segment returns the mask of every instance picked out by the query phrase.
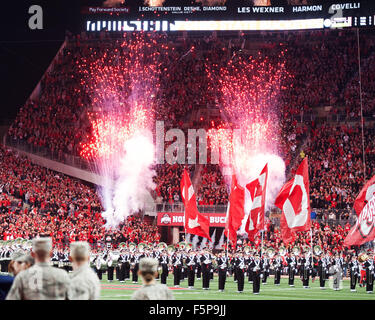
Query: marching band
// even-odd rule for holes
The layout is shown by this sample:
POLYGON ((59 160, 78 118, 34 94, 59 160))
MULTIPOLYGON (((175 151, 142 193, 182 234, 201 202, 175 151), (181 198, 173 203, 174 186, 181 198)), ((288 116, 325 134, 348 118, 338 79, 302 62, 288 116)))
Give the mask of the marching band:
MULTIPOLYGON (((187 278, 188 289, 194 289, 195 280, 202 277, 202 289, 208 290, 214 273, 218 274, 218 292, 223 292, 228 279, 232 276, 237 285, 237 292, 242 293, 244 289, 246 276, 249 284, 253 284, 253 294, 259 294, 261 285, 266 285, 270 274, 274 276, 274 285, 279 286, 281 275, 288 276, 288 286, 295 287, 295 276, 300 276, 303 288, 309 288, 309 283, 318 277, 321 290, 325 289, 326 281, 331 278, 333 290, 339 290, 344 268, 347 268, 350 279, 350 291, 355 292, 357 284, 366 288, 366 293, 372 293, 375 274, 374 267, 374 255, 362 252, 358 257, 353 254, 346 263, 342 255, 325 253, 319 246, 314 246, 313 251, 308 247, 301 250, 295 246, 290 253, 282 246, 278 251, 272 248, 260 251, 247 247, 234 253, 223 251, 214 252, 208 249, 198 250, 193 249, 192 244, 180 243, 178 248, 163 243, 150 247, 143 243, 137 245, 133 243, 129 244, 121 243, 115 251, 110 244, 101 250, 91 250, 90 264, 97 274, 100 280, 106 271, 108 282, 115 280, 122 282, 129 280, 132 272, 131 282, 138 283, 138 271, 140 258, 151 257, 159 260, 159 282, 166 285, 168 276, 172 273, 174 286, 179 288, 181 281, 187 278)), ((1 272, 6 272, 12 252, 21 248, 25 250, 30 249, 30 243, 23 239, 19 241, 15 240, 11 243, 0 242, 0 258, 1 272)), ((51 263, 56 267, 71 271, 68 251, 55 249, 52 256, 51 263)))

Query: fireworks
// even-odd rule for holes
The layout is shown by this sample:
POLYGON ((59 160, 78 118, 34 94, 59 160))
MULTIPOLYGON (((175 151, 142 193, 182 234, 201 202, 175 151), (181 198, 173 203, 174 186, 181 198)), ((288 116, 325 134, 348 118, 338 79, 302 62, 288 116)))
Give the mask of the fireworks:
POLYGON ((211 149, 220 150, 222 168, 229 167, 236 172, 239 182, 243 185, 256 177, 267 162, 269 163, 270 177, 274 180, 269 189, 267 202, 268 206, 275 196, 278 189, 284 181, 285 164, 278 155, 279 141, 279 97, 282 80, 288 75, 285 69, 283 57, 284 53, 280 52, 276 59, 259 55, 255 57, 246 58, 233 56, 225 66, 207 66, 206 70, 211 84, 210 89, 217 93, 217 98, 223 117, 227 124, 217 129, 211 129, 208 133, 211 149))
POLYGON ((91 54, 76 62, 82 76, 81 83, 91 100, 91 107, 93 111, 88 112, 88 118, 91 124, 91 132, 81 144, 81 156, 93 162, 93 170, 103 177, 103 185, 99 190, 105 210, 103 214, 107 221, 107 225, 115 227, 129 215, 141 209, 144 201, 142 197, 146 191, 154 187, 152 180, 154 172, 151 168, 154 161, 154 148, 150 131, 153 125, 155 105, 154 101, 159 88, 159 57, 165 47, 161 45, 156 46, 161 36, 146 34, 132 34, 119 43, 108 43, 108 48, 100 49, 90 48, 91 54))

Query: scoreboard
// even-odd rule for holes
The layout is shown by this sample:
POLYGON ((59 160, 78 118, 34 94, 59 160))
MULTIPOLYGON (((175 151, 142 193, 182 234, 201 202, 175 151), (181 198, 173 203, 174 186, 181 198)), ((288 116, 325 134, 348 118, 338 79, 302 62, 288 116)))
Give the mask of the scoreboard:
POLYGON ((265 6, 253 6, 251 0, 231 1, 227 0, 227 4, 214 6, 204 6, 197 2, 197 5, 183 5, 183 1, 175 1, 181 5, 155 7, 142 5, 124 5, 117 7, 85 6, 81 8, 82 21, 82 30, 90 32, 106 31, 111 32, 137 31, 252 31, 310 30, 315 29, 333 29, 353 27, 373 27, 375 16, 375 2, 366 1, 352 2, 325 2, 321 4, 311 5, 265 6))

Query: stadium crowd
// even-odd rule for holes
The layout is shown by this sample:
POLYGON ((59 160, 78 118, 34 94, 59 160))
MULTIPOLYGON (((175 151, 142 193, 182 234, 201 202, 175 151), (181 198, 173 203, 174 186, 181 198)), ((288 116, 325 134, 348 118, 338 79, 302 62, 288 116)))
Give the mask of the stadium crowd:
POLYGON ((42 234, 48 234, 53 238, 54 244, 65 247, 72 241, 87 241, 93 245, 101 242, 105 237, 110 236, 117 242, 126 241, 138 243, 143 241, 148 242, 158 241, 160 236, 157 232, 157 227, 143 222, 140 217, 131 216, 118 230, 104 228, 105 222, 101 215, 102 209, 98 196, 94 188, 78 180, 34 164, 27 158, 0 146, 0 233, 3 240, 15 239, 19 237, 29 239, 42 234))

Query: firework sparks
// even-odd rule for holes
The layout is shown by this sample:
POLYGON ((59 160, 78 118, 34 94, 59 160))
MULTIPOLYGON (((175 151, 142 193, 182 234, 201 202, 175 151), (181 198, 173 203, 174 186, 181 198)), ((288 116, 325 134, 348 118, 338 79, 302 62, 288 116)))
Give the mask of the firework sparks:
POLYGON ((91 54, 78 61, 77 64, 82 76, 81 84, 91 99, 92 111, 88 112, 88 119, 91 124, 91 132, 81 144, 80 156, 93 162, 93 170, 103 177, 104 183, 99 190, 105 211, 103 215, 107 221, 108 226, 115 227, 129 215, 141 209, 143 204, 140 195, 144 195, 145 191, 154 187, 152 180, 154 172, 151 168, 154 161, 154 148, 151 130, 153 125, 155 98, 159 88, 159 57, 164 47, 160 45, 156 47, 158 36, 146 34, 133 34, 122 41, 115 44, 109 44, 108 49, 100 50, 90 48, 91 54))
POLYGON ((260 56, 247 58, 235 57, 224 66, 217 65, 205 67, 211 84, 210 89, 218 92, 217 96, 223 119, 226 120, 226 125, 217 129, 211 129, 208 133, 211 148, 215 150, 220 149, 221 163, 222 168, 231 167, 235 172, 240 183, 244 185, 259 174, 265 164, 269 163, 269 176, 273 178, 273 183, 269 188, 266 202, 269 207, 277 191, 284 181, 285 164, 278 154, 279 144, 279 118, 278 113, 280 88, 282 80, 288 76, 284 66, 283 51, 276 59, 260 56))

